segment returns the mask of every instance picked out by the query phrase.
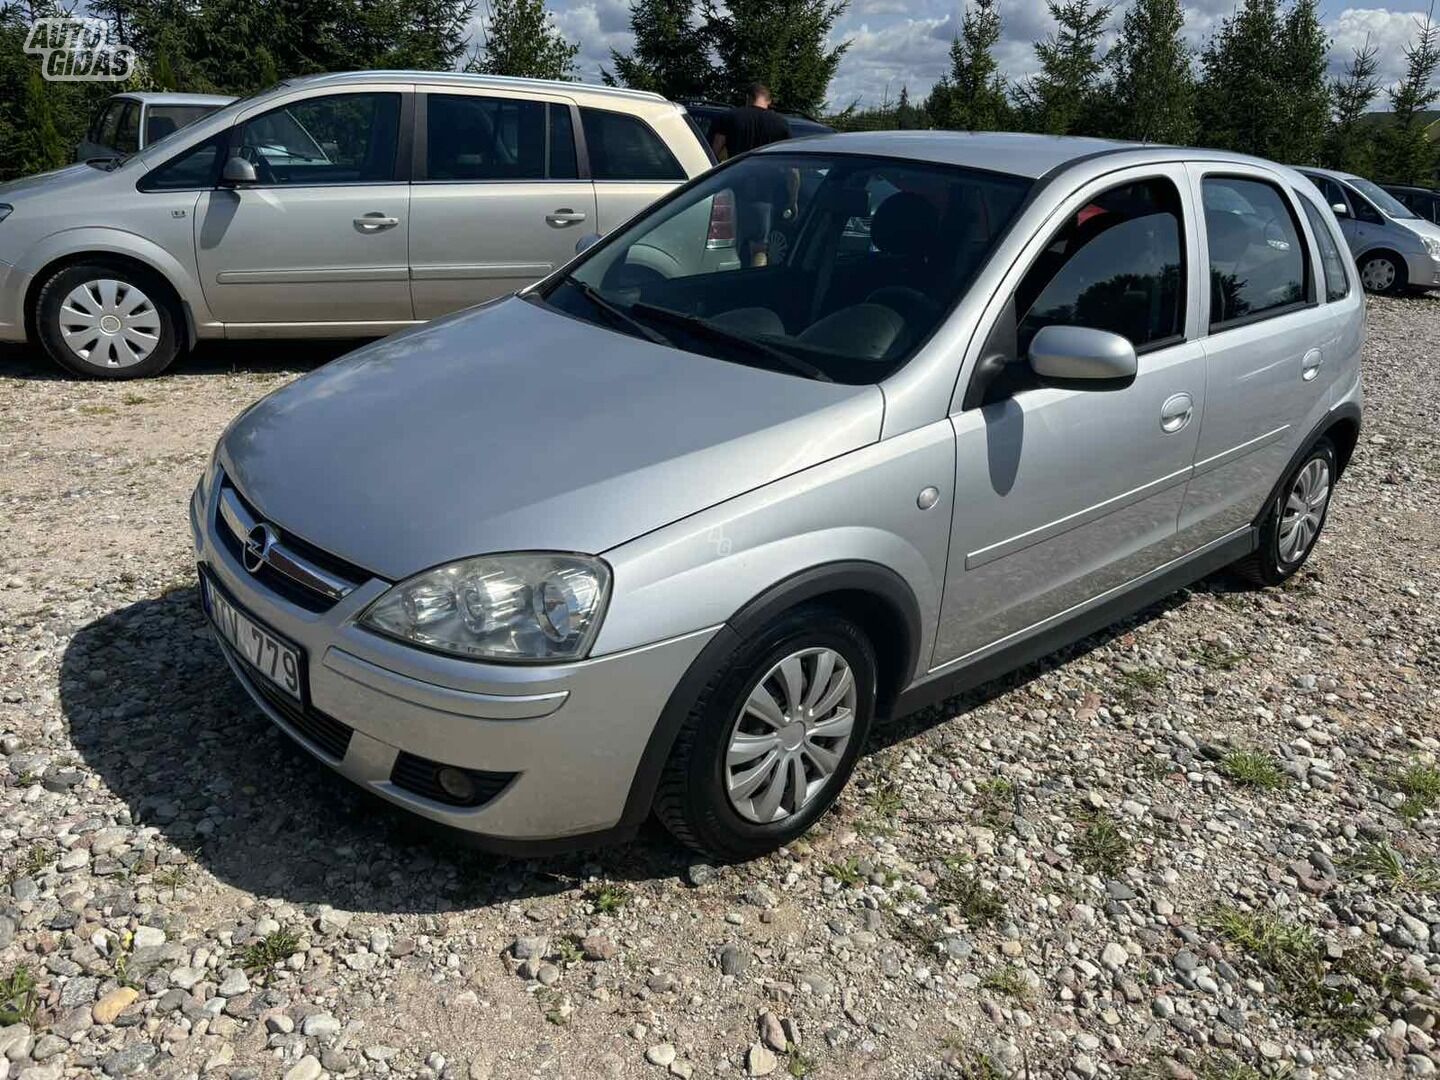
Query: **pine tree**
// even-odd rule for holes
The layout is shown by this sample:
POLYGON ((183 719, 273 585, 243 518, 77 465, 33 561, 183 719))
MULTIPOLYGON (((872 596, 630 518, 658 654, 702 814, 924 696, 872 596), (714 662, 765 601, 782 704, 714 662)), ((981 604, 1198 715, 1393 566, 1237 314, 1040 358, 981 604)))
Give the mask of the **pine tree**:
POLYGON ((1282 22, 1276 0, 1244 0, 1240 10, 1226 19, 1201 52, 1202 75, 1196 98, 1200 142, 1205 145, 1268 157, 1285 141, 1286 106, 1276 47, 1282 36, 1282 22))
POLYGON ((1103 133, 1116 137, 1151 142, 1186 144, 1193 140, 1195 129, 1195 87, 1190 48, 1182 38, 1183 14, 1179 0, 1137 0, 1124 14, 1120 34, 1107 59, 1111 74, 1105 113, 1109 120, 1103 133))
POLYGON ((835 24, 848 6, 848 0, 727 0, 723 9, 713 0, 706 0, 706 31, 720 62, 718 90, 731 100, 742 100, 746 85, 759 80, 770 88, 776 108, 809 114, 821 111, 835 70, 850 44, 847 40, 831 47, 829 38, 835 24))
POLYGON ((1318 0, 1296 0, 1284 17, 1280 57, 1280 80, 1284 115, 1279 141, 1265 151, 1264 156, 1290 164, 1318 164, 1329 125, 1331 109, 1331 92, 1327 74, 1327 60, 1330 43, 1318 19, 1318 0))
POLYGON ((1391 116, 1377 138, 1375 161, 1376 179, 1386 182, 1429 185, 1436 167, 1436 154, 1427 137, 1424 111, 1440 97, 1440 90, 1433 83, 1440 66, 1440 27, 1427 15, 1425 22, 1417 25, 1417 36, 1405 49, 1407 67, 1405 77, 1390 90, 1391 116))
POLYGON ((1090 0, 1047 0, 1048 11, 1058 24, 1057 30, 1034 46, 1041 70, 1030 80, 1017 88, 1017 100, 1023 123, 1031 129, 1054 134, 1072 134, 1093 124, 1096 93, 1104 61, 1099 52, 1100 41, 1112 10, 1110 6, 1090 0))
POLYGON ((1364 45, 1355 49, 1342 77, 1333 83, 1334 114, 1325 144, 1322 161, 1326 167, 1366 176, 1370 175, 1373 166, 1374 140, 1370 127, 1361 122, 1381 88, 1378 76, 1378 49, 1367 36, 1364 45))
POLYGON ((1007 82, 999 70, 993 51, 1003 30, 997 0, 975 0, 965 11, 959 35, 953 41, 950 49, 951 69, 934 87, 926 103, 926 110, 935 126, 957 130, 984 131, 998 130, 1009 127, 1011 112, 1007 98, 1007 82))
POLYGON ((628 56, 612 49, 611 55, 614 73, 602 72, 606 82, 657 92, 672 99, 703 99, 716 94, 717 73, 701 28, 695 22, 695 0, 636 0, 631 9, 631 25, 635 38, 635 47, 628 56))
POLYGON ((489 74, 568 80, 575 78, 575 59, 580 47, 568 41, 553 24, 542 0, 490 0, 490 7, 482 23, 482 42, 472 55, 465 70, 489 74))

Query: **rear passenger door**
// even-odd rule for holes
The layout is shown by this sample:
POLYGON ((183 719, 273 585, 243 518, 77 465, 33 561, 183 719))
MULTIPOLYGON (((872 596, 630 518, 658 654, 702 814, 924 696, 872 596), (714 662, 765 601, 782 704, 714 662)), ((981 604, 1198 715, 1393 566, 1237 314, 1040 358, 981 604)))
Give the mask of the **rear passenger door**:
POLYGON ((626 221, 687 179, 684 169, 659 135, 641 117, 595 108, 581 107, 583 141, 589 174, 593 180, 598 214, 596 232, 607 233, 626 221))
POLYGON ((1205 293, 1207 409, 1180 523, 1180 537, 1193 548, 1250 525, 1293 454, 1328 409, 1336 323, 1317 311, 1322 288, 1295 191, 1278 176, 1259 168, 1231 165, 1213 167, 1189 165, 1195 201, 1205 208, 1200 220, 1208 277, 1205 293))
POLYGON ((515 291, 535 281, 574 256, 577 239, 597 228, 593 185, 581 178, 575 132, 577 121, 574 104, 562 97, 490 91, 478 93, 447 89, 418 93, 414 183, 412 187, 410 247, 411 289, 416 318, 425 319, 515 291))

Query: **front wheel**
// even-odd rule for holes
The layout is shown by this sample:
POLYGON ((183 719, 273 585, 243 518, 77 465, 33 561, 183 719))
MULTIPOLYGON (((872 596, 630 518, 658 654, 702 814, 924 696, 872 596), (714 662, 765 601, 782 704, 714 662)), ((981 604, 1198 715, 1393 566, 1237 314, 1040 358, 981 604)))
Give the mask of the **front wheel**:
POLYGON ((176 323, 166 288, 157 276, 130 268, 100 264, 76 264, 57 271, 42 285, 35 308, 36 332, 48 355, 63 367, 78 375, 111 379, 129 379, 154 375, 168 367, 179 351, 176 323))
POLYGON ((1280 584, 1299 570, 1311 554, 1326 521, 1330 499, 1337 471, 1334 447, 1327 437, 1316 442, 1287 477, 1262 520, 1258 550, 1236 565, 1236 570, 1257 584, 1272 586, 1280 584))
POLYGON ((864 632, 848 618, 824 608, 806 607, 787 614, 742 646, 702 691, 685 720, 659 784, 655 814, 680 841, 708 856, 724 861, 749 859, 769 852, 799 837, 830 807, 849 778, 867 736, 874 710, 877 670, 873 649, 864 632))

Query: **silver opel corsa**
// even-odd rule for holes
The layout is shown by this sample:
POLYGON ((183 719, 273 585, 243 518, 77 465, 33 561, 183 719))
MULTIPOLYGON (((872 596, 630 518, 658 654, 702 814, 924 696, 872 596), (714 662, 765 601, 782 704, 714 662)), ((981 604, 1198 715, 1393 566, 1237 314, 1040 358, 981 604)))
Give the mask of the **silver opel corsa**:
POLYGON ((365 347, 279 390, 242 414, 223 436, 190 506, 205 607, 238 679, 271 720, 327 764, 380 797, 505 850, 529 852, 626 836, 653 811, 683 842, 721 859, 748 858, 796 838, 835 801, 874 722, 998 675, 1225 565, 1273 586, 1309 557, 1360 431, 1363 298, 1331 211, 1308 179, 1267 161, 1203 151, 1022 135, 908 133, 826 136, 764 148, 697 179, 529 289, 365 347), (719 245, 733 253, 716 264, 693 255, 719 245))

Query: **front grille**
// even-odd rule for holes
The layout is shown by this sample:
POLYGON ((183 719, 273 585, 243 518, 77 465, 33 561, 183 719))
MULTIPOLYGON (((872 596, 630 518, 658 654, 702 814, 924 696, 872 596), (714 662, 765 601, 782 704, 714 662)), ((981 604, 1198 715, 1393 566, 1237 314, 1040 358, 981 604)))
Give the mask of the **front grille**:
POLYGON ((353 732, 349 726, 312 707, 302 706, 291 697, 269 683, 226 646, 229 656, 236 659, 252 688, 292 728, 307 742, 330 758, 338 762, 344 760, 353 732))
POLYGON ((396 786, 428 799, 448 805, 471 808, 481 806, 497 797, 518 774, 514 773, 455 768, 469 777, 474 789, 470 797, 461 799, 447 792, 438 782, 438 773, 445 765, 403 751, 398 754, 392 770, 391 780, 396 786))

